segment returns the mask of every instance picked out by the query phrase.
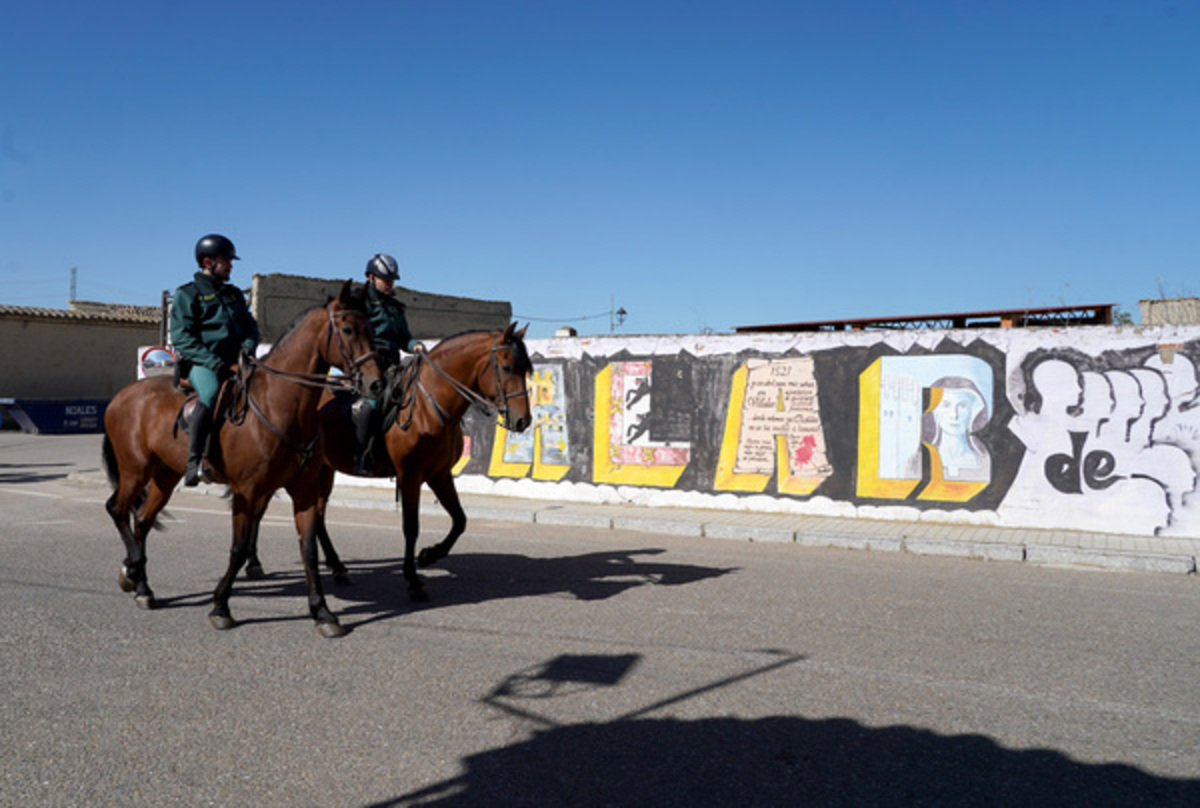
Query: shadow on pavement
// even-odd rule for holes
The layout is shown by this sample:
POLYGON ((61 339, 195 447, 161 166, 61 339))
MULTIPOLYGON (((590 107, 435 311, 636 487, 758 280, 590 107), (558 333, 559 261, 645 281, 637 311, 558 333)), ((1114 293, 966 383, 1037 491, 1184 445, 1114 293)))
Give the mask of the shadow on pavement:
POLYGON ((949 806, 1200 806, 1200 780, 1162 778, 1125 764, 1086 764, 1047 749, 1012 750, 982 735, 947 735, 909 726, 870 727, 846 718, 809 719, 798 716, 779 716, 750 720, 717 717, 688 721, 648 716, 664 708, 804 660, 803 656, 765 649, 766 665, 670 697, 608 722, 560 726, 535 711, 551 699, 617 685, 638 662, 638 655, 559 657, 503 680, 482 702, 531 726, 540 726, 526 740, 463 758, 461 775, 375 804, 379 806, 569 806, 583 808, 607 806, 949 806))
POLYGON ((348 562, 354 584, 333 589, 339 599, 356 604, 342 610, 343 621, 349 628, 417 609, 423 609, 545 595, 568 595, 582 601, 601 601, 640 586, 664 586, 685 585, 733 573, 737 569, 654 562, 652 558, 666 551, 653 549, 603 551, 574 556, 535 558, 513 554, 465 553, 450 556, 422 574, 433 601, 424 605, 409 603, 400 558, 364 563, 348 562), (365 619, 355 622, 352 618, 362 615, 365 619))
POLYGON ((16 484, 45 482, 67 478, 75 465, 70 463, 20 463, 16 464, 0 463, 0 484, 16 484))
MULTIPOLYGON (((648 560, 666 551, 656 548, 608 551, 553 558, 534 558, 510 554, 465 553, 444 559, 423 576, 433 601, 414 605, 408 597, 401 558, 346 562, 352 576, 350 585, 338 585, 326 571, 321 574, 324 591, 351 605, 334 609, 346 630, 378 621, 392 619, 417 610, 552 594, 569 595, 581 601, 600 601, 644 585, 669 586, 684 585, 733 573, 737 569, 653 562, 648 560)), ((251 581, 240 575, 235 584, 230 606, 236 616, 238 601, 245 598, 305 598, 307 590, 298 558, 287 570, 268 572, 265 578, 251 581)), ((158 593, 159 608, 211 607, 211 591, 176 595, 158 593)), ((243 625, 274 620, 255 618, 238 621, 243 625)), ((310 619, 302 610, 295 619, 310 619)))
POLYGON ((647 719, 582 724, 536 732, 529 740, 464 758, 462 776, 383 802, 378 806, 571 806, 578 808, 609 806, 974 806, 1194 806, 1200 804, 1200 780, 1171 780, 1120 764, 1093 765, 1077 762, 1053 750, 1011 750, 979 735, 948 736, 908 726, 873 728, 848 719, 814 720, 783 716, 752 720, 713 718, 694 721, 647 719))

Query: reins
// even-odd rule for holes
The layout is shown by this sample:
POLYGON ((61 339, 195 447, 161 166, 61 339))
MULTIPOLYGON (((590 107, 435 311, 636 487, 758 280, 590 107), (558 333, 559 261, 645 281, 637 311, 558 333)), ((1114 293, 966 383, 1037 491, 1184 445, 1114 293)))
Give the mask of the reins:
POLYGON ((323 388, 335 392, 346 389, 354 389, 358 387, 358 381, 361 375, 360 367, 372 358, 373 352, 368 352, 356 359, 350 359, 348 347, 336 326, 336 317, 346 316, 352 312, 346 311, 329 311, 330 326, 327 344, 333 340, 333 334, 337 335, 338 347, 344 361, 352 375, 331 378, 328 374, 305 373, 293 371, 286 371, 270 367, 253 359, 246 360, 252 370, 260 368, 265 372, 303 386, 323 388))
MULTIPOLYGON (((407 386, 408 390, 415 384, 430 405, 438 419, 439 425, 444 427, 450 417, 421 380, 421 365, 426 362, 441 379, 449 385, 452 390, 468 402, 468 408, 475 406, 489 419, 495 419, 502 414, 504 424, 510 423, 509 402, 512 398, 528 396, 528 390, 524 389, 515 393, 506 393, 503 387, 497 354, 504 346, 497 341, 491 347, 489 361, 493 374, 497 396, 502 399, 500 403, 479 393, 471 386, 450 375, 427 353, 417 353, 412 372, 412 379, 407 386)), ((409 428, 415 411, 415 401, 411 398, 404 404, 402 392, 402 406, 409 409, 408 417, 401 426, 402 430, 409 428)), ((475 380, 477 385, 480 376, 477 372, 475 380)))
POLYGON ((343 362, 352 372, 352 376, 331 377, 327 374, 309 373, 276 369, 244 355, 239 359, 237 376, 238 388, 233 395, 243 397, 242 404, 231 412, 230 421, 240 425, 244 420, 247 407, 286 446, 300 457, 302 467, 312 458, 320 433, 319 426, 307 444, 302 445, 294 441, 270 421, 251 395, 249 385, 254 373, 259 370, 277 378, 305 387, 325 389, 334 392, 357 389, 361 375, 360 366, 372 358, 373 353, 369 352, 353 360, 349 359, 349 349, 336 326, 336 317, 350 315, 350 311, 329 311, 329 333, 326 346, 333 340, 333 334, 337 334, 338 347, 342 355, 343 362))

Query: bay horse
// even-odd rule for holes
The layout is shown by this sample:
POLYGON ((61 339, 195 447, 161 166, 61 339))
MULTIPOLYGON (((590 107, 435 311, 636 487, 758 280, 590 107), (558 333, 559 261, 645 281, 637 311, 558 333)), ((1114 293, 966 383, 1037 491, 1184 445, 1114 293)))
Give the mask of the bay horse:
MULTIPOLYGON (((465 529, 467 520, 456 490, 453 469, 463 453, 462 417, 475 405, 491 416, 499 416, 507 429, 522 433, 532 422, 527 382, 532 366, 524 341, 524 331, 513 323, 503 330, 466 332, 441 341, 427 354, 419 354, 391 383, 393 396, 403 403, 394 421, 384 434, 385 453, 376 445, 366 477, 396 477, 397 497, 401 505, 405 549, 403 571, 411 601, 425 602, 430 599, 416 568, 430 566, 446 556, 465 529), (451 528, 442 541, 415 554, 419 531, 420 489, 426 483, 452 520, 451 528)), ((336 471, 354 475, 356 442, 346 395, 327 396, 320 408, 323 453, 317 514, 317 536, 329 567, 339 581, 349 580, 325 527, 325 514, 336 471)))
MULTIPOLYGON (((210 461, 213 481, 228 485, 232 494, 232 548, 228 569, 214 590, 210 622, 220 630, 236 625, 228 607, 233 581, 256 542, 259 524, 275 491, 283 487, 291 497, 305 575, 310 613, 323 636, 338 637, 345 632, 326 604, 318 572, 316 533, 322 448, 317 410, 321 393, 332 384, 351 385, 367 398, 379 398, 385 386, 373 349, 364 296, 347 281, 337 296, 303 313, 264 357, 243 367, 244 386, 236 396, 241 408, 214 426, 210 461), (339 383, 327 378, 331 365, 347 374, 339 383)), ((183 474, 187 458, 187 438, 177 426, 187 397, 168 376, 139 379, 118 392, 106 409, 103 461, 114 491, 105 506, 126 546, 127 555, 118 577, 122 590, 135 593, 136 604, 149 610, 157 605, 146 574, 146 538, 183 474)))

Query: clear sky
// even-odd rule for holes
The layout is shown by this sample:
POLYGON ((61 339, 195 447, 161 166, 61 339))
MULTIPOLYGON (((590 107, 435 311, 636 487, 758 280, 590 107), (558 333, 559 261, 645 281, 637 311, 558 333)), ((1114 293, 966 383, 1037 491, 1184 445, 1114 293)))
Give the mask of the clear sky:
POLYGON ((401 284, 421 291, 508 301, 537 338, 569 323, 583 334, 608 333, 611 308, 629 311, 619 334, 729 332, 737 325, 1112 302, 1137 317, 1138 299, 1200 294, 1200 3, 1181 0, 882 1, 830 0, 315 0, 209 2, 6 0, 0 4, 0 303, 65 308, 75 266, 78 299, 148 304, 192 276, 194 241, 212 230, 231 236, 240 253, 233 280, 247 287, 253 273, 358 278, 373 252, 391 252, 401 265, 401 284))

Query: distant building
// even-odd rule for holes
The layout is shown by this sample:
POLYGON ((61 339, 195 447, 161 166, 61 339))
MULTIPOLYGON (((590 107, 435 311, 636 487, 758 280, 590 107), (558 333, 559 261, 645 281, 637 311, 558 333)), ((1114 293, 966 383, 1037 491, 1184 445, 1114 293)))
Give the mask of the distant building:
MULTIPOLYGON (((151 355, 139 356, 139 349, 167 344, 165 317, 170 293, 159 307, 71 300, 68 310, 0 304, 0 398, 67 399, 109 399, 141 372, 169 372, 169 367, 151 355)), ((427 293, 396 286, 396 297, 407 306, 409 323, 415 338, 433 341, 467 330, 504 329, 511 321, 511 304, 506 301, 488 301, 427 293)), ((278 338, 299 313, 337 293, 346 280, 273 274, 253 276, 249 302, 266 343, 278 338)))
POLYGON ((1174 298, 1172 299, 1145 299, 1139 301, 1142 325, 1183 325, 1200 324, 1200 298, 1174 298))

